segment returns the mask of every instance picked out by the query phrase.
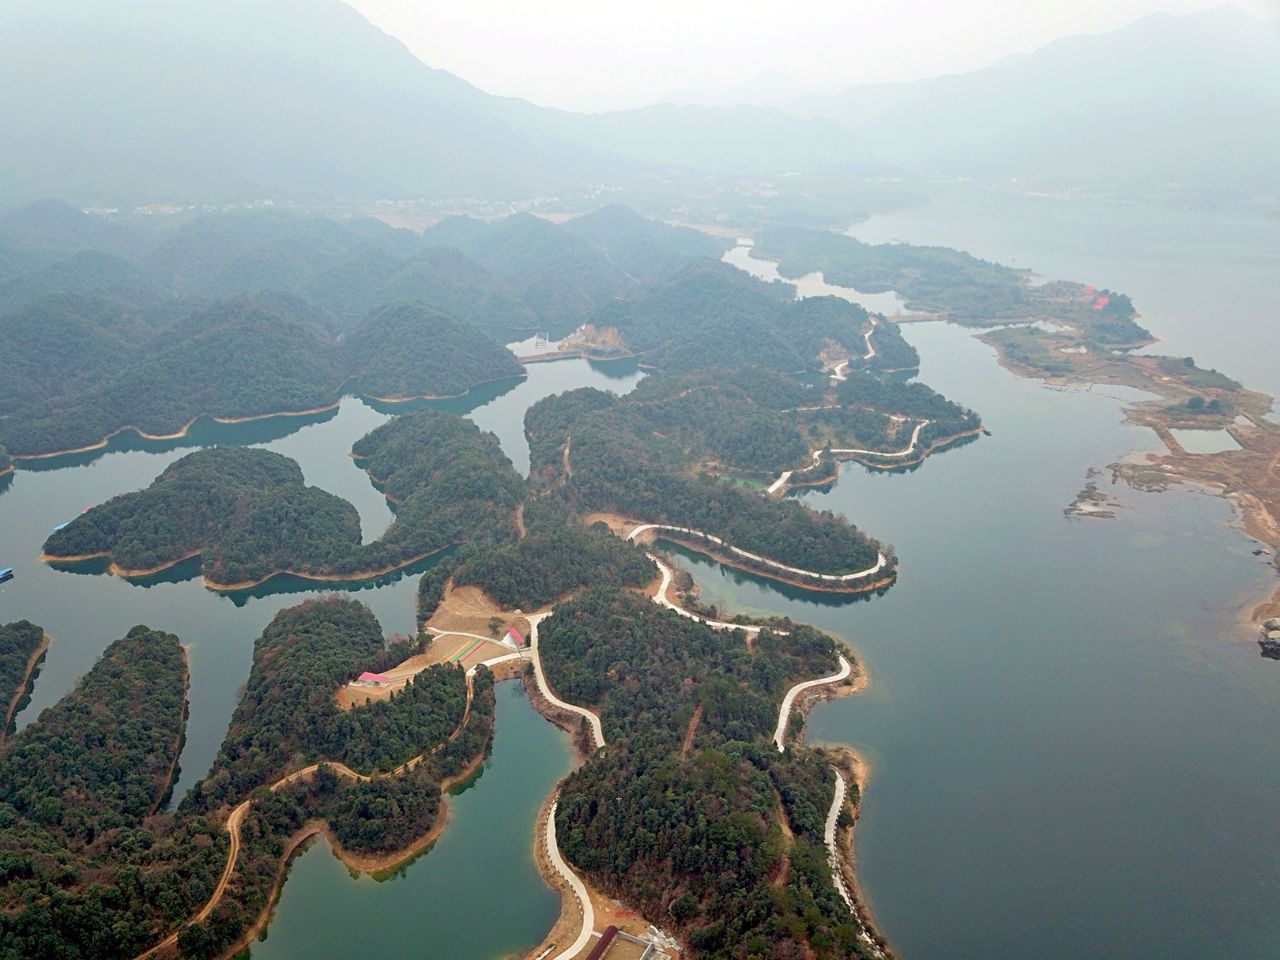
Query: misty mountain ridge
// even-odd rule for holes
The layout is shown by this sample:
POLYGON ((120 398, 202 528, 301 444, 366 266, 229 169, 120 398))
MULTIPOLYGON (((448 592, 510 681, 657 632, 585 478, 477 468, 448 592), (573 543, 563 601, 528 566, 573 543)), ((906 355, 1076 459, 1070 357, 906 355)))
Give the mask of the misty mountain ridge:
POLYGON ((1149 179, 1206 183, 1275 184, 1275 157, 1280 154, 1280 21, 1261 21, 1238 8, 1226 6, 1191 15, 1154 14, 1113 32, 1058 39, 1027 55, 1007 58, 983 70, 907 83, 857 86, 841 94, 795 101, 787 108, 800 117, 824 116, 842 121, 871 155, 927 173, 992 178, 1149 179))
POLYGON ((661 105, 602 114, 579 114, 486 93, 454 74, 431 68, 341 0, 196 0, 178 5, 156 0, 66 0, 55 7, 32 0, 15 0, 0 12, 0 204, 54 195, 82 204, 237 202, 259 198, 303 203, 363 203, 374 199, 580 197, 594 185, 648 185, 703 171, 747 175, 882 168, 902 173, 988 178, 1271 183, 1280 144, 1280 27, 1228 7, 1190 16, 1155 15, 1108 34, 1066 38, 979 71, 923 81, 857 87, 843 94, 793 101, 789 109, 661 105))

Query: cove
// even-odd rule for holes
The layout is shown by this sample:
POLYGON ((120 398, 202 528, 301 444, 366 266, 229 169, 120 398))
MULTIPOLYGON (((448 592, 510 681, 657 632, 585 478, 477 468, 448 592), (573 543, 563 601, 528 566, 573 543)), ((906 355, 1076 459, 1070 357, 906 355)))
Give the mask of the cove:
POLYGON ((1280 932, 1267 891, 1280 882, 1280 828, 1268 814, 1280 777, 1280 705, 1273 672, 1237 621, 1239 606, 1273 584, 1274 574, 1228 524, 1230 506, 1216 498, 1185 492, 1141 494, 1103 484, 1121 503, 1116 520, 1069 520, 1061 512, 1084 483, 1084 472, 1155 443, 1149 432, 1122 424, 1118 401, 1098 391, 1051 389, 998 367, 991 350, 960 328, 921 322, 903 328, 922 356, 921 380, 980 412, 992 436, 928 459, 918 470, 894 475, 845 464, 834 488, 800 494, 813 508, 834 510, 896 547, 903 561, 899 581, 885 596, 856 604, 780 589, 756 577, 685 555, 708 600, 737 611, 786 614, 849 639, 871 677, 867 692, 816 706, 806 722, 809 741, 849 744, 868 758, 871 767, 856 839, 859 879, 879 927, 900 956, 917 960, 1178 956, 1259 960, 1280 954, 1280 932))
MULTIPOLYGON (((298 460, 307 482, 348 499, 358 508, 365 541, 376 538, 392 519, 384 499, 348 455, 353 442, 397 413, 415 409, 417 404, 373 405, 347 396, 337 410, 313 417, 284 417, 225 426, 200 420, 183 440, 151 443, 124 434, 93 454, 25 462, 0 485, 0 565, 14 567, 16 579, 0 586, 0 623, 24 618, 42 625, 53 641, 27 706, 16 719, 20 729, 70 690, 110 642, 140 623, 176 634, 187 647, 191 673, 187 734, 173 797, 175 802, 209 770, 249 672, 253 642, 278 611, 334 589, 346 591, 369 605, 388 634, 414 632, 417 576, 439 557, 371 582, 333 585, 281 577, 258 589, 223 596, 204 589, 193 563, 136 583, 105 575, 92 565, 58 569, 39 561, 42 544, 54 527, 117 494, 144 488, 174 460, 197 447, 232 443, 264 447, 298 460)), ((519 470, 528 471, 528 446, 523 434, 523 410, 544 396, 586 385, 625 393, 643 376, 631 363, 593 364, 576 359, 530 366, 527 380, 484 385, 471 397, 422 402, 473 417, 485 429, 493 429, 519 470)))
POLYGON ((508 956, 536 944, 554 922, 559 912, 559 896, 542 881, 533 859, 534 820, 542 802, 573 762, 568 737, 533 710, 520 683, 506 681, 495 686, 497 704, 492 752, 475 778, 448 799, 448 821, 445 831, 431 849, 383 880, 353 876, 321 839, 293 861, 285 887, 263 940, 250 946, 252 960, 337 960, 358 954, 395 960, 422 957, 474 958, 481 960, 508 956))

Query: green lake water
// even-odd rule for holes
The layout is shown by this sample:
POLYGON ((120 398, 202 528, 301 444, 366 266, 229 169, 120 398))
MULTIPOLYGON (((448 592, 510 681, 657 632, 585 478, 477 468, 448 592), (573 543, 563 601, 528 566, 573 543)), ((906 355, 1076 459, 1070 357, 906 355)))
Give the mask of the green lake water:
POLYGON ((496 687, 497 709, 493 751, 475 780, 448 799, 448 822, 442 836, 429 851, 385 880, 353 876, 322 839, 294 860, 265 940, 251 945, 252 960, 344 960, 353 956, 418 958, 422 960, 507 957, 534 946, 552 926, 559 912, 559 895, 542 882, 532 855, 536 809, 571 765, 572 753, 567 737, 533 710, 518 682, 502 682, 496 687))

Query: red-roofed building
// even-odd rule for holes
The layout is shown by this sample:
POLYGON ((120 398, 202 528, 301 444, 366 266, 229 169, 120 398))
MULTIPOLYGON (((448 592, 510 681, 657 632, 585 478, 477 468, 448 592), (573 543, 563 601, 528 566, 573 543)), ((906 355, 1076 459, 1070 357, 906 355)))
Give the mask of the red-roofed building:
POLYGON ((527 645, 527 641, 520 631, 513 626, 508 628, 506 632, 509 637, 514 641, 517 647, 522 647, 527 645))
POLYGON ((390 678, 380 674, 366 671, 360 674, 355 683, 359 685, 370 686, 383 686, 391 682, 390 678))

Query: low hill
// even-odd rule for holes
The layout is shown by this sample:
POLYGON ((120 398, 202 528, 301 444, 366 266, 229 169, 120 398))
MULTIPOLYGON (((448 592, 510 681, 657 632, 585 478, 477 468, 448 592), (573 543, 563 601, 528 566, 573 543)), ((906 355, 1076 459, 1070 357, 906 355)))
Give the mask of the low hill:
POLYGON ((454 247, 505 279, 556 336, 573 329, 598 307, 633 291, 639 285, 601 250, 569 230, 528 214, 520 214, 490 223, 466 217, 448 218, 423 233, 424 245, 454 247))
POLYGON ((679 269, 689 258, 709 257, 718 259, 729 247, 730 243, 690 228, 673 226, 643 217, 629 208, 619 204, 613 204, 565 222, 563 228, 605 251, 611 259, 631 276, 644 281, 650 281, 667 276, 679 269))
POLYGON ((354 389, 363 395, 382 399, 462 395, 479 382, 523 375, 523 369, 510 351, 473 324, 459 321, 418 301, 390 304, 370 316, 344 339, 342 346, 354 379, 354 389))

